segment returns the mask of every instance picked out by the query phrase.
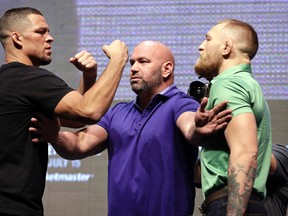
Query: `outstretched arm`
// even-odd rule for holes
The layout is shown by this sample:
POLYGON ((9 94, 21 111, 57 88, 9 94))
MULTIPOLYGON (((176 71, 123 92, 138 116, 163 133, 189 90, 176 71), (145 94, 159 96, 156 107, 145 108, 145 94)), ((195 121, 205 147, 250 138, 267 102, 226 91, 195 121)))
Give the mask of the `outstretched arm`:
POLYGON ((186 112, 180 115, 177 121, 177 125, 180 129, 186 138, 190 143, 194 145, 201 146, 202 144, 201 139, 206 136, 211 135, 225 128, 232 117, 232 110, 226 110, 227 101, 222 102, 210 110, 206 110, 205 108, 207 104, 207 98, 204 98, 201 102, 200 106, 196 112, 186 112))
POLYGON ((93 125, 74 133, 70 132, 59 132, 60 128, 60 124, 58 118, 56 117, 49 119, 40 114, 37 114, 37 118, 32 118, 31 122, 35 125, 29 128, 29 130, 33 135, 32 142, 36 143, 45 141, 51 143, 54 148, 58 154, 62 157, 66 159, 79 159, 83 158, 100 153, 106 148, 106 144, 107 134, 105 130, 101 127, 97 125, 93 125))
POLYGON ((101 152, 106 149, 106 144, 107 134, 105 130, 101 127, 97 125, 92 125, 88 127, 75 133, 69 132, 59 132, 57 140, 51 143, 54 148, 59 155, 64 158, 72 160, 85 158, 89 156, 95 155, 101 152))

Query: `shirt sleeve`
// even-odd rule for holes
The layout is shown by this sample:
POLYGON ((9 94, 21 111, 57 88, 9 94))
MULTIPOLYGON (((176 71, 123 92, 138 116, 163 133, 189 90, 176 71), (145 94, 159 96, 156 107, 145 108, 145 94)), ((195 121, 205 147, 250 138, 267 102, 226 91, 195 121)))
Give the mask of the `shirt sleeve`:
POLYGON ((250 92, 250 87, 244 83, 243 84, 243 80, 237 79, 236 78, 232 80, 231 79, 227 79, 216 82, 211 86, 208 106, 208 109, 210 109, 218 104, 223 101, 227 100, 228 104, 227 109, 231 109, 232 111, 232 115, 235 116, 242 113, 249 113, 253 112, 251 106, 253 102, 250 95, 249 90, 250 92))
POLYGON ((105 129, 107 133, 109 132, 110 118, 110 117, 112 114, 112 108, 110 108, 101 119, 97 124, 98 125, 105 129))
POLYGON ((175 122, 181 114, 185 112, 196 112, 199 106, 199 104, 193 97, 186 95, 183 93, 181 93, 180 97, 176 99, 174 106, 173 106, 175 118, 175 122))
POLYGON ((74 90, 68 86, 63 80, 54 74, 44 69, 39 68, 37 69, 33 68, 33 69, 28 70, 24 77, 22 75, 20 82, 21 93, 22 97, 28 98, 32 106, 35 106, 35 110, 40 110, 50 114, 54 113, 55 108, 61 99, 69 92, 74 90))

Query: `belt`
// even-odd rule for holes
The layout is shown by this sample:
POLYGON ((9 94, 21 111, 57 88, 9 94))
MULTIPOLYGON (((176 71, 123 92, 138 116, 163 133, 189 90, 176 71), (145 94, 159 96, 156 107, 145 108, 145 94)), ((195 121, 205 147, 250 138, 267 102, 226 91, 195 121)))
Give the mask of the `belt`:
POLYGON ((224 197, 228 195, 228 189, 229 188, 225 187, 221 189, 212 193, 209 195, 207 197, 203 202, 201 206, 200 208, 199 206, 199 211, 200 211, 202 215, 206 215, 205 214, 207 211, 208 207, 210 204, 211 203, 216 200, 224 197))
MULTIPOLYGON (((205 215, 207 211, 209 205, 213 202, 218 199, 223 198, 228 196, 228 188, 226 185, 225 187, 219 190, 214 192, 207 196, 207 197, 202 204, 200 208, 199 206, 199 210, 203 216, 204 215, 205 215)), ((259 200, 261 200, 260 199, 255 191, 252 191, 250 198, 250 200, 254 199, 259 200)))

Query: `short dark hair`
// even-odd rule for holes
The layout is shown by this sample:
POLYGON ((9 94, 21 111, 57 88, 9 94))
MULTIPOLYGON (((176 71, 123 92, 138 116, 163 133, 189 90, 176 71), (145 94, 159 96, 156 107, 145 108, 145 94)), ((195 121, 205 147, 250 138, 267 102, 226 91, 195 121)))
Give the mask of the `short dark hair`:
POLYGON ((3 40, 9 36, 9 32, 11 31, 15 31, 14 29, 16 25, 19 25, 19 23, 30 22, 28 18, 28 15, 33 14, 37 14, 43 16, 43 14, 38 10, 34 8, 28 7, 21 7, 17 8, 8 9, 0 19, 0 41, 3 42, 3 40))
POLYGON ((241 40, 245 42, 245 46, 242 47, 241 51, 245 53, 249 56, 250 60, 252 60, 256 54, 258 50, 259 45, 257 33, 253 27, 249 24, 245 22, 235 19, 227 19, 220 21, 219 24, 221 23, 225 24, 225 28, 236 31, 238 37, 241 37, 241 40))

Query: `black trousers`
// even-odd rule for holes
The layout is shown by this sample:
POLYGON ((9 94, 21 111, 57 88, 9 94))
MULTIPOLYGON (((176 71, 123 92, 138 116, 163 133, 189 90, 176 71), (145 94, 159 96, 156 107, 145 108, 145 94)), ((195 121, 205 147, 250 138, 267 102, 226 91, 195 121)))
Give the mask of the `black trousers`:
MULTIPOLYGON (((263 201, 257 196, 259 195, 252 194, 251 195, 246 211, 245 216, 266 216, 268 215, 265 207, 263 201)), ((207 208, 206 216, 226 216, 228 199, 228 195, 224 197, 214 201, 212 203, 211 202, 207 208)))

